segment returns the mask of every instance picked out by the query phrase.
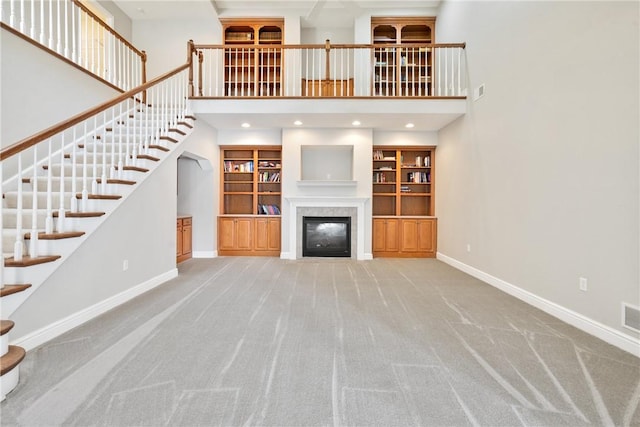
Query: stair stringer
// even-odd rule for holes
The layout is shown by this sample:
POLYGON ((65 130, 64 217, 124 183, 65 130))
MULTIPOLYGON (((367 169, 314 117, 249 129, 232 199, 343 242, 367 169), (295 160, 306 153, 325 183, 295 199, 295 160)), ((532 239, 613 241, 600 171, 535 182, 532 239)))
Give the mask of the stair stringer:
MULTIPOLYGON (((159 161, 146 173, 140 174, 135 185, 118 200, 95 201, 105 203, 104 216, 97 218, 81 218, 73 221, 88 221, 88 226, 80 230, 87 232, 83 237, 72 239, 77 242, 56 262, 23 268, 11 267, 5 269, 5 283, 11 279, 31 283, 32 287, 24 292, 3 298, 0 302, 3 316, 17 322, 11 336, 20 338, 11 340, 13 344, 19 345, 29 350, 78 325, 73 322, 61 328, 65 318, 86 311, 88 306, 99 305, 108 299, 123 293, 128 295, 126 299, 132 298, 137 292, 127 291, 137 286, 140 294, 153 283, 160 284, 176 274, 174 250, 163 250, 168 254, 160 265, 164 266, 158 274, 137 272, 129 273, 115 289, 107 284, 100 286, 100 277, 110 277, 105 272, 113 274, 115 270, 122 270, 122 263, 114 267, 115 258, 122 258, 112 250, 92 246, 97 235, 106 233, 110 237, 117 233, 106 231, 115 218, 125 215, 135 216, 140 207, 134 209, 126 208, 136 201, 138 195, 168 169, 174 183, 176 174, 174 170, 180 147, 189 137, 193 129, 188 126, 182 126, 185 135, 171 135, 178 141, 166 143, 170 150, 161 156, 159 161), (90 272, 77 266, 84 264, 94 266, 90 272), (57 307, 63 306, 65 310, 56 310, 54 300, 61 300, 57 307), (17 274, 13 278, 11 269, 20 269, 22 275, 17 274), (69 286, 69 283, 88 283, 83 286, 69 286), (51 286, 55 283, 67 282, 66 286, 51 286), (78 268, 83 271, 78 275, 78 268), (54 335, 46 331, 54 331, 54 335)), ((170 216, 171 221, 164 221, 171 227, 170 240, 162 242, 166 246, 173 246, 175 239, 175 191, 173 207, 164 212, 170 216)), ((161 183, 154 193, 162 201, 162 191, 167 189, 166 176, 160 178, 161 183)), ((132 240, 128 243, 132 248, 140 241, 129 233, 119 240, 132 240)), ((92 317, 111 308, 108 304, 101 307, 92 317)), ((133 270, 138 261, 128 260, 133 270)), ((153 218, 145 218, 144 222, 154 222, 153 218)), ((90 320, 82 314, 83 321, 90 320)))

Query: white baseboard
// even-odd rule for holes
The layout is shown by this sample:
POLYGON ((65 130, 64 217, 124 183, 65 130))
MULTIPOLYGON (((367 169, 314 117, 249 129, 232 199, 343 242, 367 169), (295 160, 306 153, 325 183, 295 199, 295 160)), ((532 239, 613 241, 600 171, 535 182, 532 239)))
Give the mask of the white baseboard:
POLYGON ((547 300, 507 282, 443 254, 438 251, 437 259, 443 262, 509 294, 581 330, 634 355, 640 357, 640 340, 630 336, 553 302, 547 300))
POLYGON ((111 309, 128 301, 178 276, 178 270, 175 268, 166 272, 136 286, 128 289, 109 298, 44 327, 16 340, 12 344, 20 346, 29 351, 74 328, 106 312, 111 309))
POLYGON ((214 258, 218 257, 218 255, 217 251, 193 251, 192 253, 192 257, 195 258, 214 258))
POLYGON ((295 254, 293 257, 292 254, 289 252, 281 252, 280 257, 280 259, 290 260, 294 260, 296 259, 295 254))

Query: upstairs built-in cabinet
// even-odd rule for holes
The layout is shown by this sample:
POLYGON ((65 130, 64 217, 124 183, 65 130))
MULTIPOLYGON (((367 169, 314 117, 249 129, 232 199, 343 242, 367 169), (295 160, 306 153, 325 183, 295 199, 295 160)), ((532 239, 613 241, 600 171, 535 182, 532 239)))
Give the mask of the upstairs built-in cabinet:
POLYGON ((221 19, 223 30, 223 41, 225 45, 233 45, 224 49, 224 62, 225 96, 280 96, 282 92, 282 49, 276 46, 282 44, 284 31, 284 19, 233 19, 221 19))
POLYGON ((433 95, 434 58, 432 49, 427 44, 435 43, 435 17, 375 17, 371 19, 372 31, 372 41, 374 45, 373 60, 374 71, 373 92, 374 96, 429 96, 433 95))
POLYGON ((373 192, 372 196, 373 226, 373 256, 424 257, 434 257, 436 252, 437 232, 437 220, 435 216, 435 164, 435 147, 409 147, 375 146, 373 150, 373 192))
POLYGON ((221 151, 221 214, 218 219, 218 254, 223 255, 259 255, 280 256, 281 169, 281 146, 248 147, 244 146, 222 146, 221 151))

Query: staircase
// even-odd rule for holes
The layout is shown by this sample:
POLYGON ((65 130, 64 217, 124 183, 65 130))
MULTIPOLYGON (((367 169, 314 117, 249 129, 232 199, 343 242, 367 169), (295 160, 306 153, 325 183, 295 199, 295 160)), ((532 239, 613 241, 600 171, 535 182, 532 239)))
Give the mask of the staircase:
POLYGON ((101 224, 136 188, 172 150, 190 134, 194 124, 194 117, 187 115, 185 91, 175 90, 175 102, 170 102, 161 94, 170 92, 165 90, 146 104, 128 99, 64 130, 55 136, 38 144, 37 152, 46 153, 39 158, 34 154, 32 163, 23 169, 22 165, 31 154, 13 156, 13 167, 17 163, 17 173, 8 179, 2 176, 2 215, 0 219, 4 268, 0 268, 1 289, 0 293, 1 323, 0 371, 1 401, 19 382, 19 365, 25 356, 25 349, 10 345, 9 334, 15 323, 7 318, 40 286, 46 286, 46 280, 101 224), (153 107, 154 103, 165 107, 153 107))

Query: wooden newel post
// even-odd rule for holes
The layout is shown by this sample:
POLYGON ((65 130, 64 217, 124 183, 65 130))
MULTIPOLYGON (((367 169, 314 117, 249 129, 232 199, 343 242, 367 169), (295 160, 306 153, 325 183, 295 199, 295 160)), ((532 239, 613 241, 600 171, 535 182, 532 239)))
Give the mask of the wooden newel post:
POLYGON ((326 58, 325 65, 325 80, 327 83, 330 79, 330 49, 331 49, 330 45, 330 41, 328 38, 325 42, 325 52, 326 58))
MULTIPOLYGON (((146 67, 147 57, 146 50, 145 52, 143 49, 141 58, 142 64, 142 84, 144 84, 147 82, 146 75, 146 67)), ((148 91, 144 90, 142 96, 142 101, 143 105, 146 105, 147 101, 147 92, 148 91)))
POLYGON ((198 86, 198 95, 202 97, 203 95, 203 64, 204 56, 202 51, 199 51, 198 54, 199 67, 198 86))
POLYGON ((189 40, 188 43, 188 47, 187 49, 188 53, 187 57, 187 61, 189 65, 189 77, 188 75, 189 83, 189 96, 192 97, 194 96, 193 72, 193 55, 195 50, 193 40, 189 40))

